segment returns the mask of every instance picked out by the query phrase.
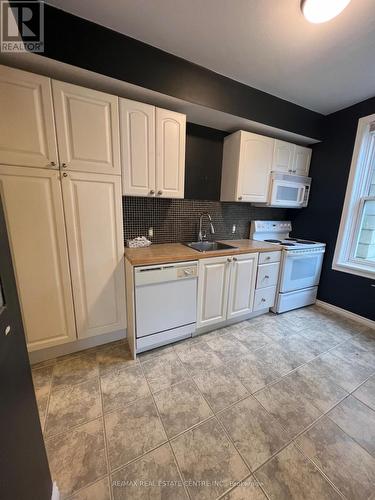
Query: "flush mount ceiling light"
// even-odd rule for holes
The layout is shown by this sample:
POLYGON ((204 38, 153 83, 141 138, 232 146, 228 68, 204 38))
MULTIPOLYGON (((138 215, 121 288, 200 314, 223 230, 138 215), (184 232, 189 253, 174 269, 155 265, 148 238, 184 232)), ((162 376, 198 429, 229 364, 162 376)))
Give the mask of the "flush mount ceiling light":
POLYGON ((302 0, 301 5, 301 9, 303 14, 308 21, 312 23, 323 23, 328 21, 332 19, 341 13, 347 6, 351 0, 302 0))

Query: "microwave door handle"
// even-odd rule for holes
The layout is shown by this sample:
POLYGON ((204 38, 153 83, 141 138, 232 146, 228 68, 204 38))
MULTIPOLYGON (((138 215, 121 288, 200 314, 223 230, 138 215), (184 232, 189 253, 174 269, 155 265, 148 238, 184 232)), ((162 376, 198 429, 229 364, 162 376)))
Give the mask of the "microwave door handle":
POLYGON ((303 205, 305 194, 306 189, 305 186, 303 187, 298 191, 300 191, 299 200, 299 205, 303 205))

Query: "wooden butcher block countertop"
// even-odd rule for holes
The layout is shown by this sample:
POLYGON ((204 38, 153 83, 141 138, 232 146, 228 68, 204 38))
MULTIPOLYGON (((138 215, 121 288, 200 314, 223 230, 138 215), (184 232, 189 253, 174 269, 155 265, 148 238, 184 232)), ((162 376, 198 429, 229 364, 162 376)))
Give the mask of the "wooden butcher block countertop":
POLYGON ((137 266, 159 264, 174 262, 191 261, 200 259, 248 253, 277 251, 282 249, 281 246, 264 242, 246 239, 240 240, 222 240, 219 242, 238 247, 229 249, 204 252, 200 252, 190 248, 180 243, 162 244, 154 244, 149 247, 143 248, 125 248, 125 257, 133 266, 137 266))

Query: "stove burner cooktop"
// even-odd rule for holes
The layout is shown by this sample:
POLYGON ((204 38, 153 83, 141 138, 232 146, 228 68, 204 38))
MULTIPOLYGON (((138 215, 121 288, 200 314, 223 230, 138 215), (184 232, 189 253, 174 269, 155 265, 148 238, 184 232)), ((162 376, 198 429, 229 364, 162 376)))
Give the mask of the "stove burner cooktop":
POLYGON ((295 242, 299 244, 316 244, 316 242, 308 240, 302 240, 294 238, 286 238, 286 240, 295 242))
POLYGON ((271 239, 267 239, 263 241, 271 243, 276 243, 280 244, 282 243, 281 240, 271 239))

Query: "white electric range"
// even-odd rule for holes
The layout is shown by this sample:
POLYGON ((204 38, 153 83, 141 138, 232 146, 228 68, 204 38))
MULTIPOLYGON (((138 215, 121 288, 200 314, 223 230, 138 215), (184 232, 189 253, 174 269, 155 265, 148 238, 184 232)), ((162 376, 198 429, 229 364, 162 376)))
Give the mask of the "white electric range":
POLYGON ((325 243, 289 237, 292 228, 291 221, 251 221, 250 239, 267 242, 283 246, 280 271, 277 291, 275 305, 272 309, 273 312, 279 313, 305 306, 315 303, 317 294, 325 248, 325 243))

